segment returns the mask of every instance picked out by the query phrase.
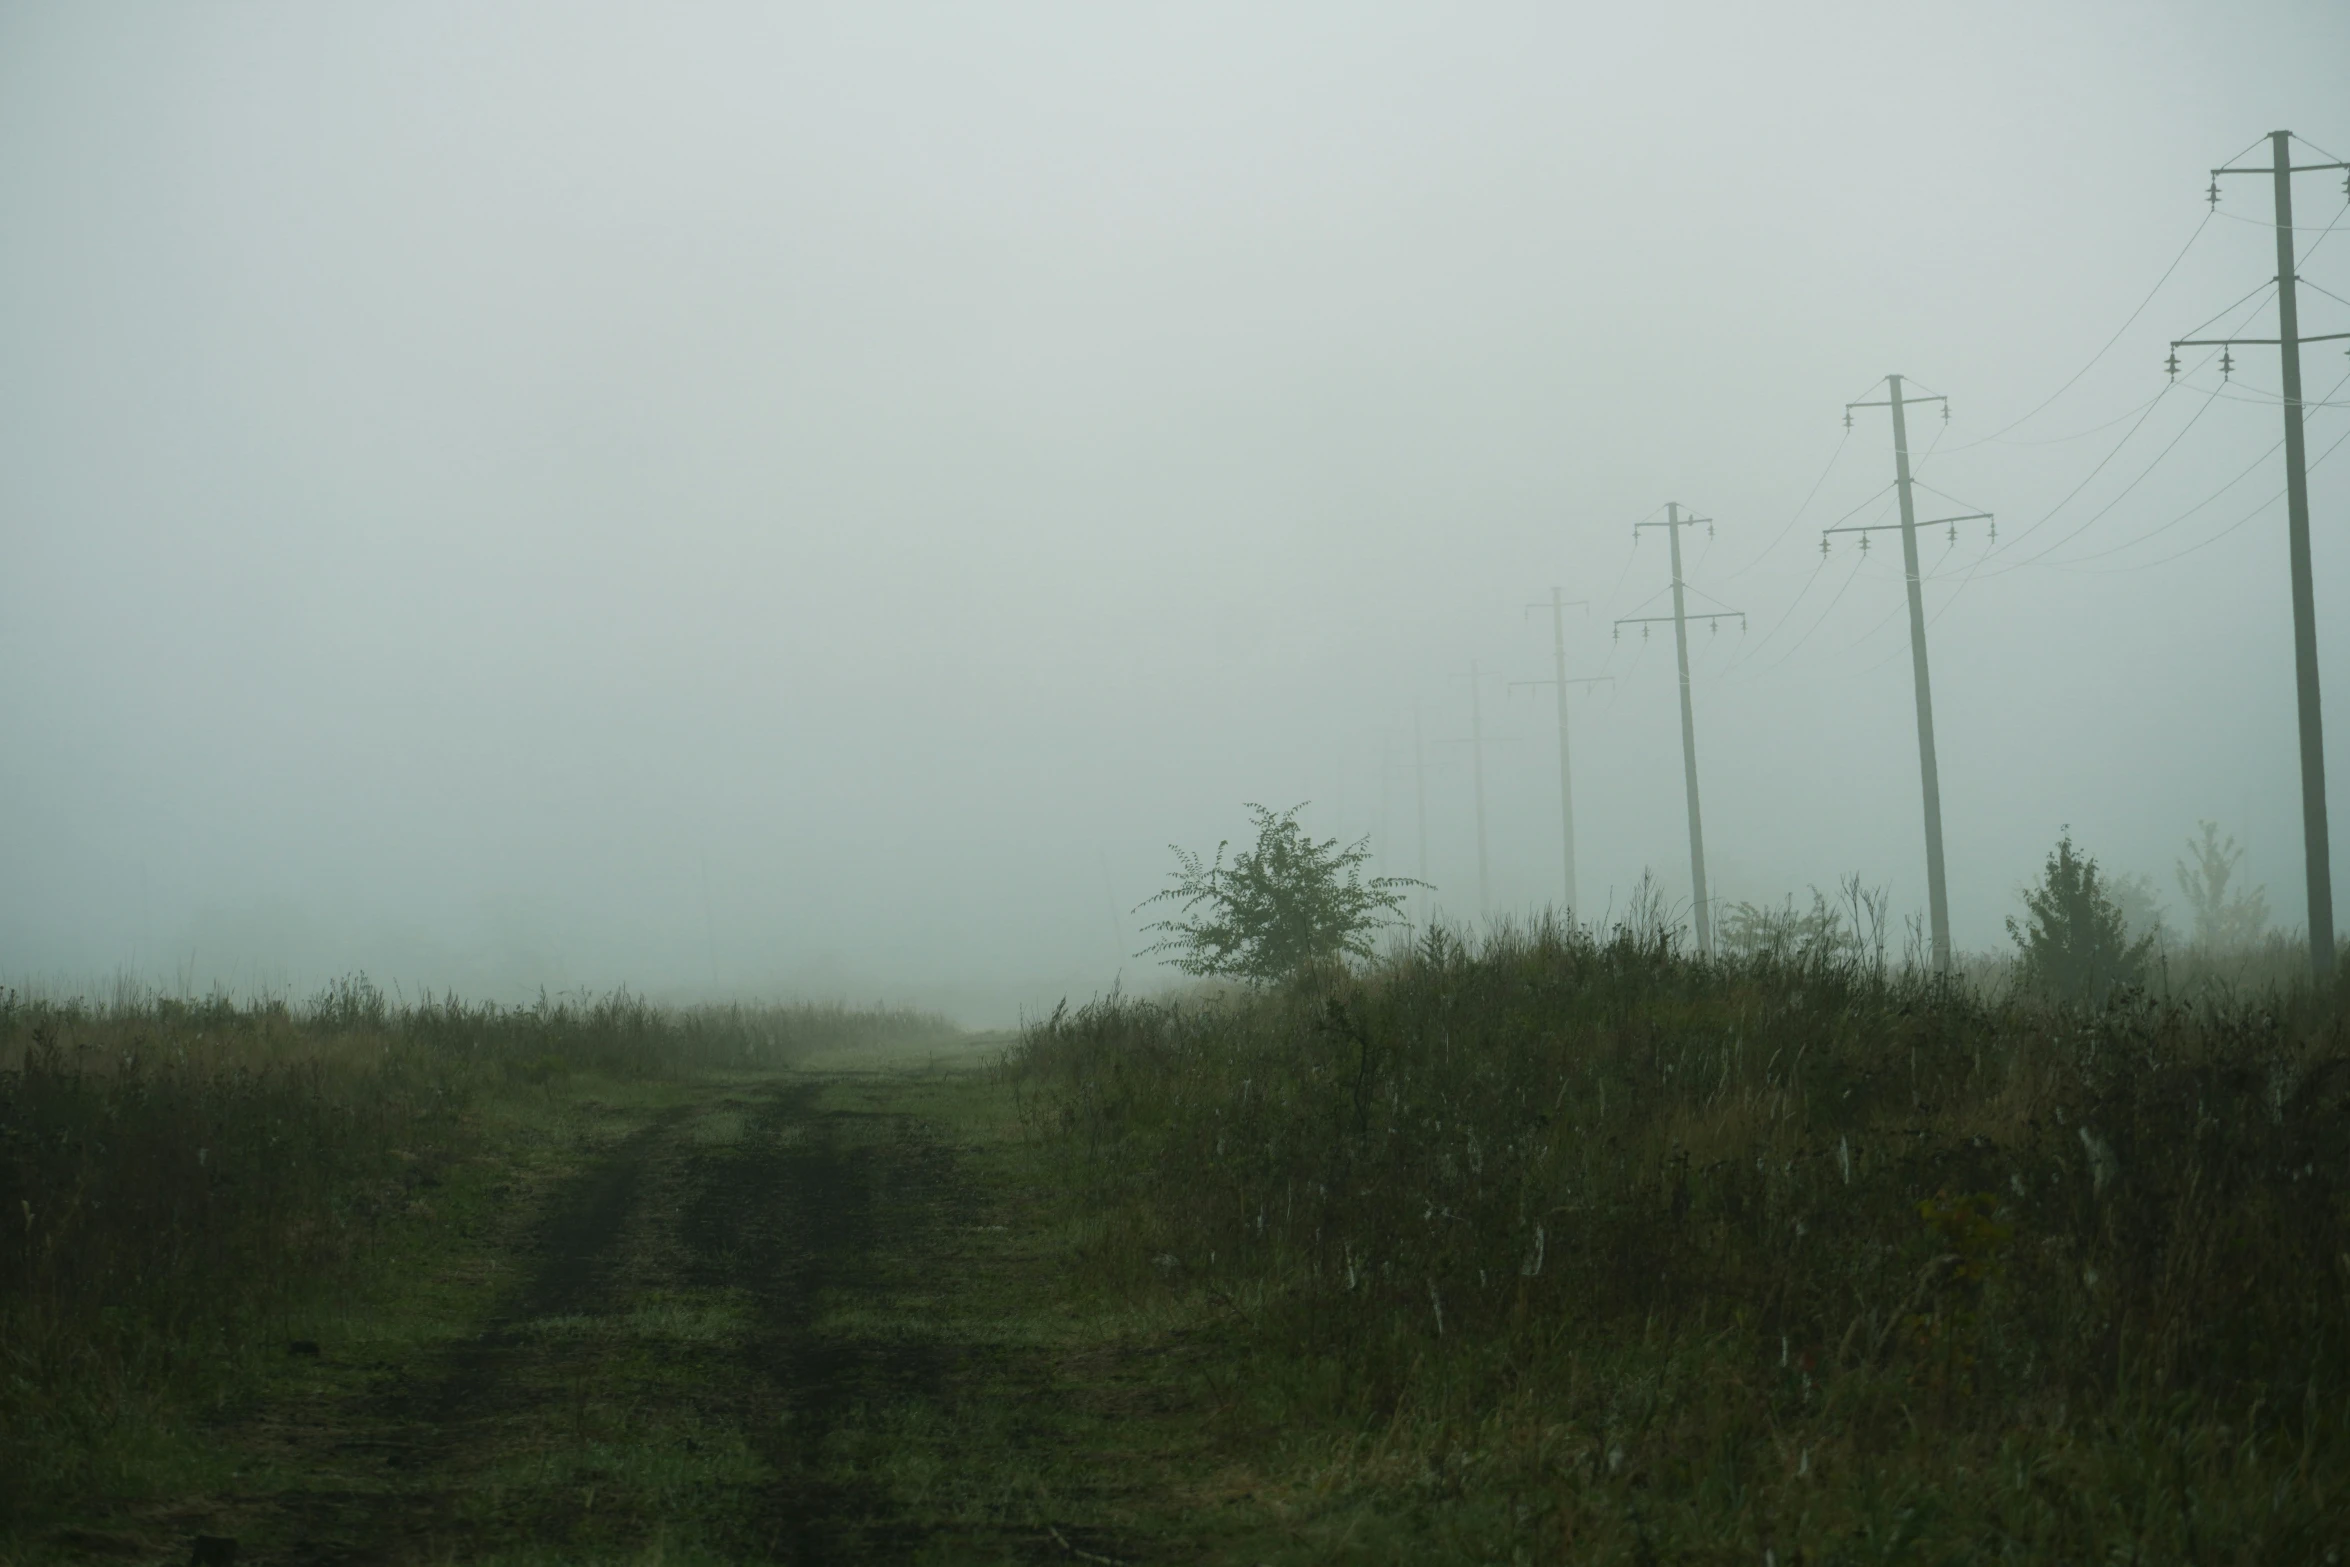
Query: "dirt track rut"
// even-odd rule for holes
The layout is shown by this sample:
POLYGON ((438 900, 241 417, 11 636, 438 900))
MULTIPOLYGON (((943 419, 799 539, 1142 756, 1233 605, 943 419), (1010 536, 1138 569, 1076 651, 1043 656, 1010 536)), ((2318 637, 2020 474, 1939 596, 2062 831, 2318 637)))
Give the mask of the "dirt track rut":
POLYGON ((1084 1486, 1006 1477, 1005 1454, 1042 1457, 1041 1471, 1065 1474, 1044 1450, 1072 1438, 1052 1417, 1053 1355, 1021 1331, 993 1331, 968 1298, 1010 1263, 984 1255, 988 1198, 936 1127, 839 1077, 734 1087, 646 1121, 546 1195, 510 1261, 521 1277, 478 1329, 423 1353, 380 1352, 328 1394, 287 1400, 227 1439, 245 1444, 266 1487, 203 1503, 204 1531, 236 1534, 240 1561, 270 1567, 383 1567, 414 1562, 1063 1561, 1111 1556, 1116 1533, 1083 1522, 1099 1503, 1084 1486))

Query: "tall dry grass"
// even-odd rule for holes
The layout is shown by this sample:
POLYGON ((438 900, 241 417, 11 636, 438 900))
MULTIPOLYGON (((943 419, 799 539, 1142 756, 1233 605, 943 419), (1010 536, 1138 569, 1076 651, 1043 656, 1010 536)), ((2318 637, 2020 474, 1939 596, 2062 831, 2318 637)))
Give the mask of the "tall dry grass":
MULTIPOLYGON (((1060 1168, 1093 1282, 1133 1300, 1211 1302, 1253 1368, 1246 1402, 1285 1428, 1353 1430, 1418 1483, 1447 1455, 1477 1454, 1516 1508, 1595 1509, 1587 1529, 1645 1551, 1672 1533, 1690 1550, 1770 1496, 1819 1507, 1823 1473, 1883 1475, 1892 1452, 1919 1466, 1996 1465, 2004 1443, 2085 1465, 2156 1449, 2142 1511, 2193 1533, 2191 1508, 2241 1504, 2271 1547, 2350 1519, 2350 1049, 2336 995, 2302 989, 2069 1013, 1897 967, 1824 956, 1699 963, 1653 926, 1608 937, 1547 926, 1469 947, 1440 932, 1386 964, 1200 1008, 1113 999, 1030 1029, 1014 1065, 1030 1113, 1060 1168), (2235 1484, 2245 1453, 2284 1455, 2288 1476, 2235 1484), (1736 1503, 1699 1501, 1715 1472, 1745 1474, 1736 1503)), ((2050 1550, 2087 1550, 2091 1500, 2075 1487, 2000 1525, 2050 1550)), ((1482 1548, 1507 1554, 1519 1536, 1499 1524, 1482 1548)))

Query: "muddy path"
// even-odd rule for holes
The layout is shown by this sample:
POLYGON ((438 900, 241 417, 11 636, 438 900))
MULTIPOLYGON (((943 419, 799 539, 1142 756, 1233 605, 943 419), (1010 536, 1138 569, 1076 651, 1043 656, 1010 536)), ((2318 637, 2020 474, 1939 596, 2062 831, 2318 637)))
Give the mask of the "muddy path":
POLYGON ((834 1562, 1184 1560, 1163 1538, 1143 1552, 1138 1521, 1151 1507, 1149 1469, 1100 1461, 1106 1444, 1133 1448, 1135 1397, 1108 1352, 1074 1353, 1034 1236, 1023 1237, 1016 1193, 953 1119, 970 1088, 871 1072, 716 1085, 690 1102, 641 1116, 511 1216, 492 1260, 508 1281, 463 1330, 322 1343, 314 1379, 222 1431, 239 1482, 148 1522, 146 1560, 187 1561, 192 1533, 235 1539, 238 1563, 350 1567, 432 1562, 834 1562))

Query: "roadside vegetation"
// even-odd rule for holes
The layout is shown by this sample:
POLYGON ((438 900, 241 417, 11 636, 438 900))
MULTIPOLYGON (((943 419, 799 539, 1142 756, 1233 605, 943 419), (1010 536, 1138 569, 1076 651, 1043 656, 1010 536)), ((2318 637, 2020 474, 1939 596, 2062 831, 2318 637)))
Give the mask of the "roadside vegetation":
POLYGON ((1393 1561, 2321 1560, 2350 1534, 2350 1065, 2340 989, 2206 987, 2149 1000, 2150 949, 2123 937, 2090 863, 2065 843, 2017 927, 2020 965, 1995 987, 1887 961, 1861 900, 1746 916, 1739 956, 1696 961, 1652 910, 1609 932, 1549 923, 1474 940, 1438 928, 1373 964, 1320 963, 1198 1005, 1115 998, 1053 1016, 1025 1033, 1012 1076, 1057 1182, 1081 1286, 1204 1339, 1229 1455, 1292 1521, 1301 1559, 1393 1561))
POLYGON ((315 1352, 315 1327, 352 1298, 390 1285, 447 1242, 451 1224, 491 1222, 505 1195, 499 1154, 546 1135, 562 1106, 635 1094, 695 1075, 772 1070, 815 1050, 953 1038, 946 1020, 909 1011, 818 1006, 665 1008, 625 994, 512 1008, 441 1000, 397 1005, 363 978, 333 985, 303 1005, 126 995, 107 1002, 37 1000, 0 990, 0 1521, 29 1522, 93 1496, 130 1497, 156 1485, 213 1419, 240 1406, 290 1357, 315 1352))

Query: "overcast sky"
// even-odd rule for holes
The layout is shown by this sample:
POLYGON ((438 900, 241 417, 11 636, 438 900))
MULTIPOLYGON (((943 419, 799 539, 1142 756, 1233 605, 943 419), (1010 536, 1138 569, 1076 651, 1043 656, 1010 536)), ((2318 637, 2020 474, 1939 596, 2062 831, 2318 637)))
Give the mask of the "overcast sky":
MULTIPOLYGON (((981 1023, 1166 971, 1129 957, 1175 841, 1208 850, 1262 800, 1416 871, 1414 728, 1424 736, 1429 875, 1456 916, 1478 912, 1468 672, 1481 671, 1494 913, 1560 898, 1556 749, 1549 694, 1548 590, 1591 601, 1568 620, 1573 729, 1583 904, 1616 909, 1646 867, 1683 900, 1690 880, 1671 639, 1610 623, 1669 610, 1664 502, 1716 519, 1684 539, 1691 607, 1748 616, 1692 635, 1696 729, 1713 893, 1765 901, 1855 872, 1923 908, 1918 762, 1897 536, 1820 556, 1821 527, 1888 518, 1887 411, 1842 412, 1894 371, 1950 401, 1913 410, 1924 516, 1994 511, 1924 545, 1953 917, 1960 946, 1987 950, 2062 826, 2109 867, 2160 881, 2200 817, 2234 832, 2289 923, 2304 907, 2275 350, 2164 379, 2166 343, 2204 324, 2273 337, 2268 182, 2232 179, 2212 216, 2207 171, 2291 127, 2313 162, 2350 150, 2350 8, 2334 3, 1439 5, 408 4, 0 5, 0 978, 308 988, 337 971, 500 998, 575 987, 917 999, 981 1023)), ((2313 472, 2318 603, 2336 812, 2350 799, 2350 451, 2313 472)), ((2350 225, 2339 175, 2299 177, 2304 331, 2350 330, 2350 225)), ((2313 459, 2350 429, 2349 388, 2309 417, 2313 459)), ((2307 351, 2312 399, 2350 372, 2335 343, 2307 351)))

